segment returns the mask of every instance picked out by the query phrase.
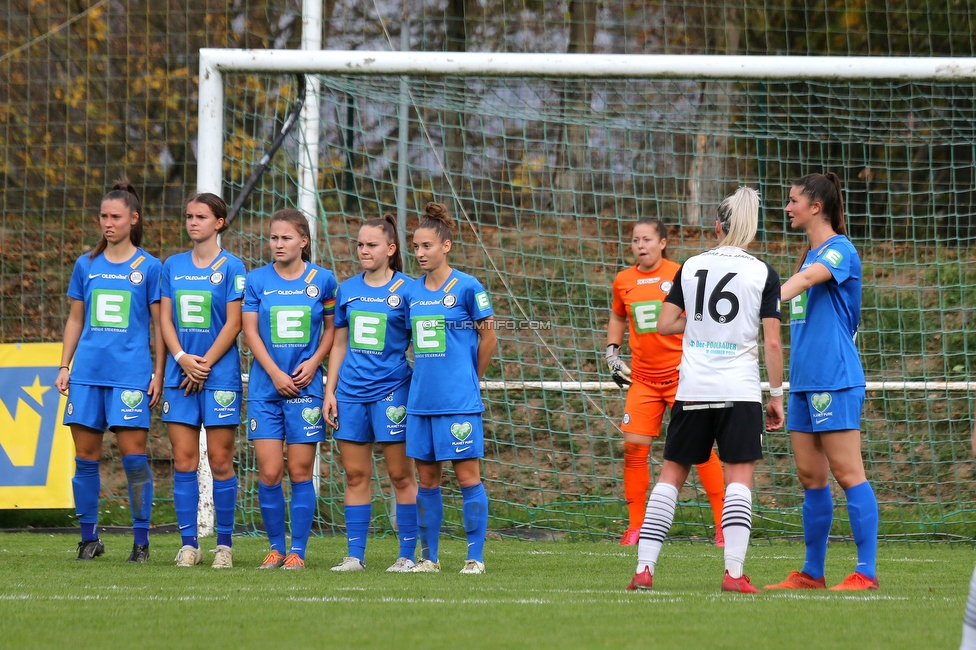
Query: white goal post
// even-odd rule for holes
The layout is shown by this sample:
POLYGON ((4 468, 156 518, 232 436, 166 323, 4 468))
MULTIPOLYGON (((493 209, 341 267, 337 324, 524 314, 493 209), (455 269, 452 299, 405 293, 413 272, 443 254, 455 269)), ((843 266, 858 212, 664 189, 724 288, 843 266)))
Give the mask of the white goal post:
MULTIPOLYGON (((224 73, 300 74, 427 77, 431 76, 528 77, 609 79, 692 79, 730 81, 821 81, 976 82, 976 58, 845 57, 558 54, 484 53, 298 50, 253 50, 205 48, 200 50, 197 190, 222 194, 224 158, 224 73)), ((306 104, 299 121, 298 208, 308 216, 312 237, 316 238, 317 188, 313 187, 318 174, 319 146, 318 86, 315 81, 306 88, 306 104)), ((581 392, 618 390, 611 381, 483 381, 483 388, 490 391, 530 389, 581 392)), ((976 381, 924 382, 889 381, 868 383, 867 391, 933 391, 976 392, 976 381)), ((203 536, 212 530, 212 506, 201 498, 200 531, 203 536)), ((201 443, 201 465, 205 464, 205 442, 201 443)))

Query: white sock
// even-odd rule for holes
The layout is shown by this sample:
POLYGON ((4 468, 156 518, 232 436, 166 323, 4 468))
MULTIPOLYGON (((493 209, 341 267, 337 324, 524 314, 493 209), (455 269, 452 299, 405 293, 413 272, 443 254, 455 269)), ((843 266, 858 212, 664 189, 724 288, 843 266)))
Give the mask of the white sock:
POLYGON ((743 566, 751 535, 752 517, 752 498, 750 489, 740 483, 730 483, 726 488, 722 519, 722 529, 725 540, 724 556, 726 569, 732 578, 740 578, 743 574, 743 566))
POLYGON ((665 539, 673 521, 678 495, 678 489, 668 483, 658 483, 654 487, 648 499, 645 515, 644 522, 641 528, 638 549, 638 556, 637 573, 641 573, 645 568, 649 568, 651 575, 654 574, 656 563, 665 539))
POLYGON ((960 650, 976 650, 976 571, 975 569, 971 579, 962 632, 962 641, 960 646, 960 650))

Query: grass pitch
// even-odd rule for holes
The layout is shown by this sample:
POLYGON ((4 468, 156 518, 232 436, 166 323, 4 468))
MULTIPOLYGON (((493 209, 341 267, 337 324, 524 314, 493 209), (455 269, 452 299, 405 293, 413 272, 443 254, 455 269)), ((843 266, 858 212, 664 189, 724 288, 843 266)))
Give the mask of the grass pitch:
MULTIPOLYGON (((721 550, 702 543, 681 542, 665 546, 657 572, 654 591, 633 593, 624 590, 634 570, 636 550, 606 543, 541 543, 489 540, 486 552, 487 575, 459 576, 465 549, 463 541, 442 541, 441 574, 386 574, 398 550, 394 539, 370 539, 365 573, 335 574, 328 569, 346 553, 343 538, 311 539, 305 572, 255 570, 267 550, 264 539, 235 539, 235 569, 214 571, 206 564, 189 569, 172 566, 180 537, 160 534, 151 538, 152 557, 147 565, 125 565, 132 537, 105 535, 106 555, 86 563, 74 562, 76 538, 62 535, 0 534, 0 640, 3 647, 278 648, 345 647, 454 648, 504 647, 720 648, 957 648, 969 582, 976 556, 968 546, 888 545, 879 550, 880 591, 863 593, 803 592, 767 592, 754 597, 719 592, 723 566, 721 550)), ((776 543, 751 547, 746 568, 755 585, 774 583, 802 564, 802 544, 776 543)), ((854 545, 837 544, 828 552, 828 585, 838 582, 854 567, 854 545)))

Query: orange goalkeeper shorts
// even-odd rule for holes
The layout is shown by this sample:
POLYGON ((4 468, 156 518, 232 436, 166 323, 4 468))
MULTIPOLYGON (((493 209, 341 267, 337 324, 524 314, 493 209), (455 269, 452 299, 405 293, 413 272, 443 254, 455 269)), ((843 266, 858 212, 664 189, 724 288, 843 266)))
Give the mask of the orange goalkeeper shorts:
POLYGON ((665 382, 643 382, 636 379, 628 389, 621 429, 626 433, 655 437, 660 435, 666 407, 673 406, 678 388, 678 379, 665 382))

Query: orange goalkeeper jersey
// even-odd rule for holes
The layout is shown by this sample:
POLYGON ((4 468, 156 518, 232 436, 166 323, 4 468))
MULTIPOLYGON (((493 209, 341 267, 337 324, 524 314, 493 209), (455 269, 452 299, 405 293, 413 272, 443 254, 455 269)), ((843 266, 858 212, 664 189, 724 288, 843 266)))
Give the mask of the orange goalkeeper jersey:
POLYGON ((619 316, 625 317, 628 323, 631 358, 630 365, 635 379, 656 382, 677 378, 682 351, 682 335, 664 336, 657 333, 657 320, 664 300, 681 265, 663 258, 661 265, 653 272, 643 272, 635 265, 617 274, 613 282, 612 295, 612 311, 619 316))

